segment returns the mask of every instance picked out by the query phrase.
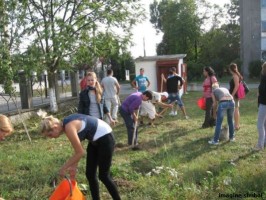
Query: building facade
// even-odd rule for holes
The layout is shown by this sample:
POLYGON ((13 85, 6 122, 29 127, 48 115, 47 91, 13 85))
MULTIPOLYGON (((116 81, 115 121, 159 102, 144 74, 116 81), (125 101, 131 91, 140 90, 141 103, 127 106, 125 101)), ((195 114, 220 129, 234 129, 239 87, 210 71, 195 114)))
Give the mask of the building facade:
POLYGON ((240 57, 242 61, 242 70, 244 77, 248 77, 249 73, 248 68, 250 62, 257 60, 266 60, 266 0, 240 0, 240 26, 241 32, 240 57))

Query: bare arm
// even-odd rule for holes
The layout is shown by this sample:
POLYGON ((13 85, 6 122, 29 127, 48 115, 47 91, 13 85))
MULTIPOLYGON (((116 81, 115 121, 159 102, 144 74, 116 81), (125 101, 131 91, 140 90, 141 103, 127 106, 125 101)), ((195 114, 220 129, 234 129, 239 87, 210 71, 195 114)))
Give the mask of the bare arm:
POLYGON ((237 75, 233 75, 234 84, 234 88, 232 92, 232 96, 236 96, 234 95, 236 94, 239 87, 239 77, 237 75))
POLYGON ((136 86, 136 81, 134 79, 131 83, 132 87, 136 89, 138 89, 136 86))
POLYGON ((120 86, 118 82, 116 82, 115 87, 116 85, 117 96, 120 92, 120 86))
MULTIPOLYGON (((72 173, 76 170, 78 163, 83 156, 85 155, 85 151, 83 148, 77 133, 78 128, 81 126, 81 121, 79 120, 74 120, 66 125, 65 130, 66 135, 68 138, 74 150, 74 153, 66 162, 61 168, 58 175, 63 176, 68 172, 66 171, 71 171, 72 173)), ((72 175, 73 177, 73 174, 72 175)))
POLYGON ((217 103, 217 101, 213 93, 210 95, 212 95, 213 105, 213 118, 216 119, 217 103))
POLYGON ((161 77, 162 80, 165 84, 166 80, 166 79, 163 73, 162 72, 161 77))
POLYGON ((150 82, 151 81, 147 80, 148 84, 147 85, 147 89, 150 85, 150 82))

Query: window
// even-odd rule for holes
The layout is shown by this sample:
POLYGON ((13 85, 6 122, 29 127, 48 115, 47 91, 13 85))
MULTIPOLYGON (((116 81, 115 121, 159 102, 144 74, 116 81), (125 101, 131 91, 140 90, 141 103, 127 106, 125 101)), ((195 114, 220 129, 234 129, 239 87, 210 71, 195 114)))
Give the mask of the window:
POLYGON ((261 28, 262 32, 266 32, 266 21, 262 21, 261 24, 261 28))
POLYGON ((261 7, 266 7, 266 0, 261 0, 261 7))

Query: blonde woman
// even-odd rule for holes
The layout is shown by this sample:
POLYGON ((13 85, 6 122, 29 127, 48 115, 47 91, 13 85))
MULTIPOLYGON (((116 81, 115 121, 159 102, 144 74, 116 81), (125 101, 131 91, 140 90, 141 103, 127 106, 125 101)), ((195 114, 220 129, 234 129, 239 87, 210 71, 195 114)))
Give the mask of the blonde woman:
POLYGON ((96 117, 97 118, 102 119, 104 118, 104 114, 106 114, 112 125, 116 122, 111 118, 111 116, 108 109, 105 104, 105 100, 102 94, 103 94, 102 88, 100 84, 97 80, 97 75, 93 72, 89 72, 87 75, 87 87, 83 90, 80 93, 79 98, 78 113, 84 114, 96 117))
POLYGON ((4 140, 6 136, 10 135, 13 131, 13 128, 10 120, 7 116, 0 114, 0 141, 4 140))
POLYGON ((239 84, 243 79, 242 75, 239 73, 238 69, 237 64, 233 63, 231 63, 229 67, 229 70, 232 75, 232 78, 229 83, 230 87, 229 92, 230 90, 230 94, 234 97, 235 105, 234 120, 235 126, 235 130, 239 130, 240 128, 240 114, 239 110, 240 104, 240 100, 238 98, 237 93, 239 86, 239 84))
POLYGON ((41 123, 41 133, 45 136, 51 138, 57 138, 64 134, 66 135, 72 146, 74 151, 73 155, 66 161, 59 171, 59 175, 63 177, 68 173, 70 174, 70 178, 74 181, 77 171, 77 167, 80 160, 85 154, 85 150, 80 142, 86 139, 89 141, 87 148, 86 173, 86 176, 88 180, 91 194, 93 200, 97 200, 100 199, 98 178, 97 177, 97 167, 98 169, 98 176, 101 181, 106 187, 108 191, 114 200, 119 200, 121 199, 117 188, 110 175, 110 170, 114 148, 115 142, 112 131, 112 129, 108 124, 101 120, 91 116, 80 114, 73 114, 66 117, 61 121, 59 119, 52 116, 44 117, 41 123))
POLYGON ((265 148, 266 142, 266 62, 264 62, 262 66, 260 81, 260 83, 258 89, 258 106, 259 104, 258 115, 257 125, 258 133, 258 142, 256 146, 257 151, 258 150, 262 150, 265 148))

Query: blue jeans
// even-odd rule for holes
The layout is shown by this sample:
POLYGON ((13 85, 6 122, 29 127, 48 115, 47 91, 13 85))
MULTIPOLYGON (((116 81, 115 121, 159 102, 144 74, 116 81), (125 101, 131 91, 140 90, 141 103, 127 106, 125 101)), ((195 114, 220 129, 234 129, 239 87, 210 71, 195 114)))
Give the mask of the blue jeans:
POLYGON ((266 139, 265 135, 266 131, 266 105, 260 104, 259 103, 258 116, 257 124, 258 134, 259 135, 258 140, 257 147, 261 148, 262 149, 263 149, 265 144, 266 144, 266 139))
MULTIPOLYGON (((132 143, 134 131, 134 120, 132 118, 131 113, 125 112, 121 105, 119 108, 119 112, 122 117, 123 118, 126 125, 128 138, 128 145, 131 145, 132 143)), ((135 145, 137 144, 138 128, 136 130, 136 135, 134 143, 135 145)))
POLYGON ((169 93, 168 99, 168 103, 171 103, 176 101, 176 104, 180 105, 179 106, 179 107, 183 107, 184 105, 184 104, 179 94, 180 93, 169 93))
POLYGON ((219 102, 217 112, 216 124, 214 137, 213 141, 218 143, 221 130, 223 120, 225 112, 227 113, 227 122, 229 129, 229 138, 232 139, 234 138, 234 120, 233 122, 235 104, 233 100, 229 101, 227 101, 219 102))

